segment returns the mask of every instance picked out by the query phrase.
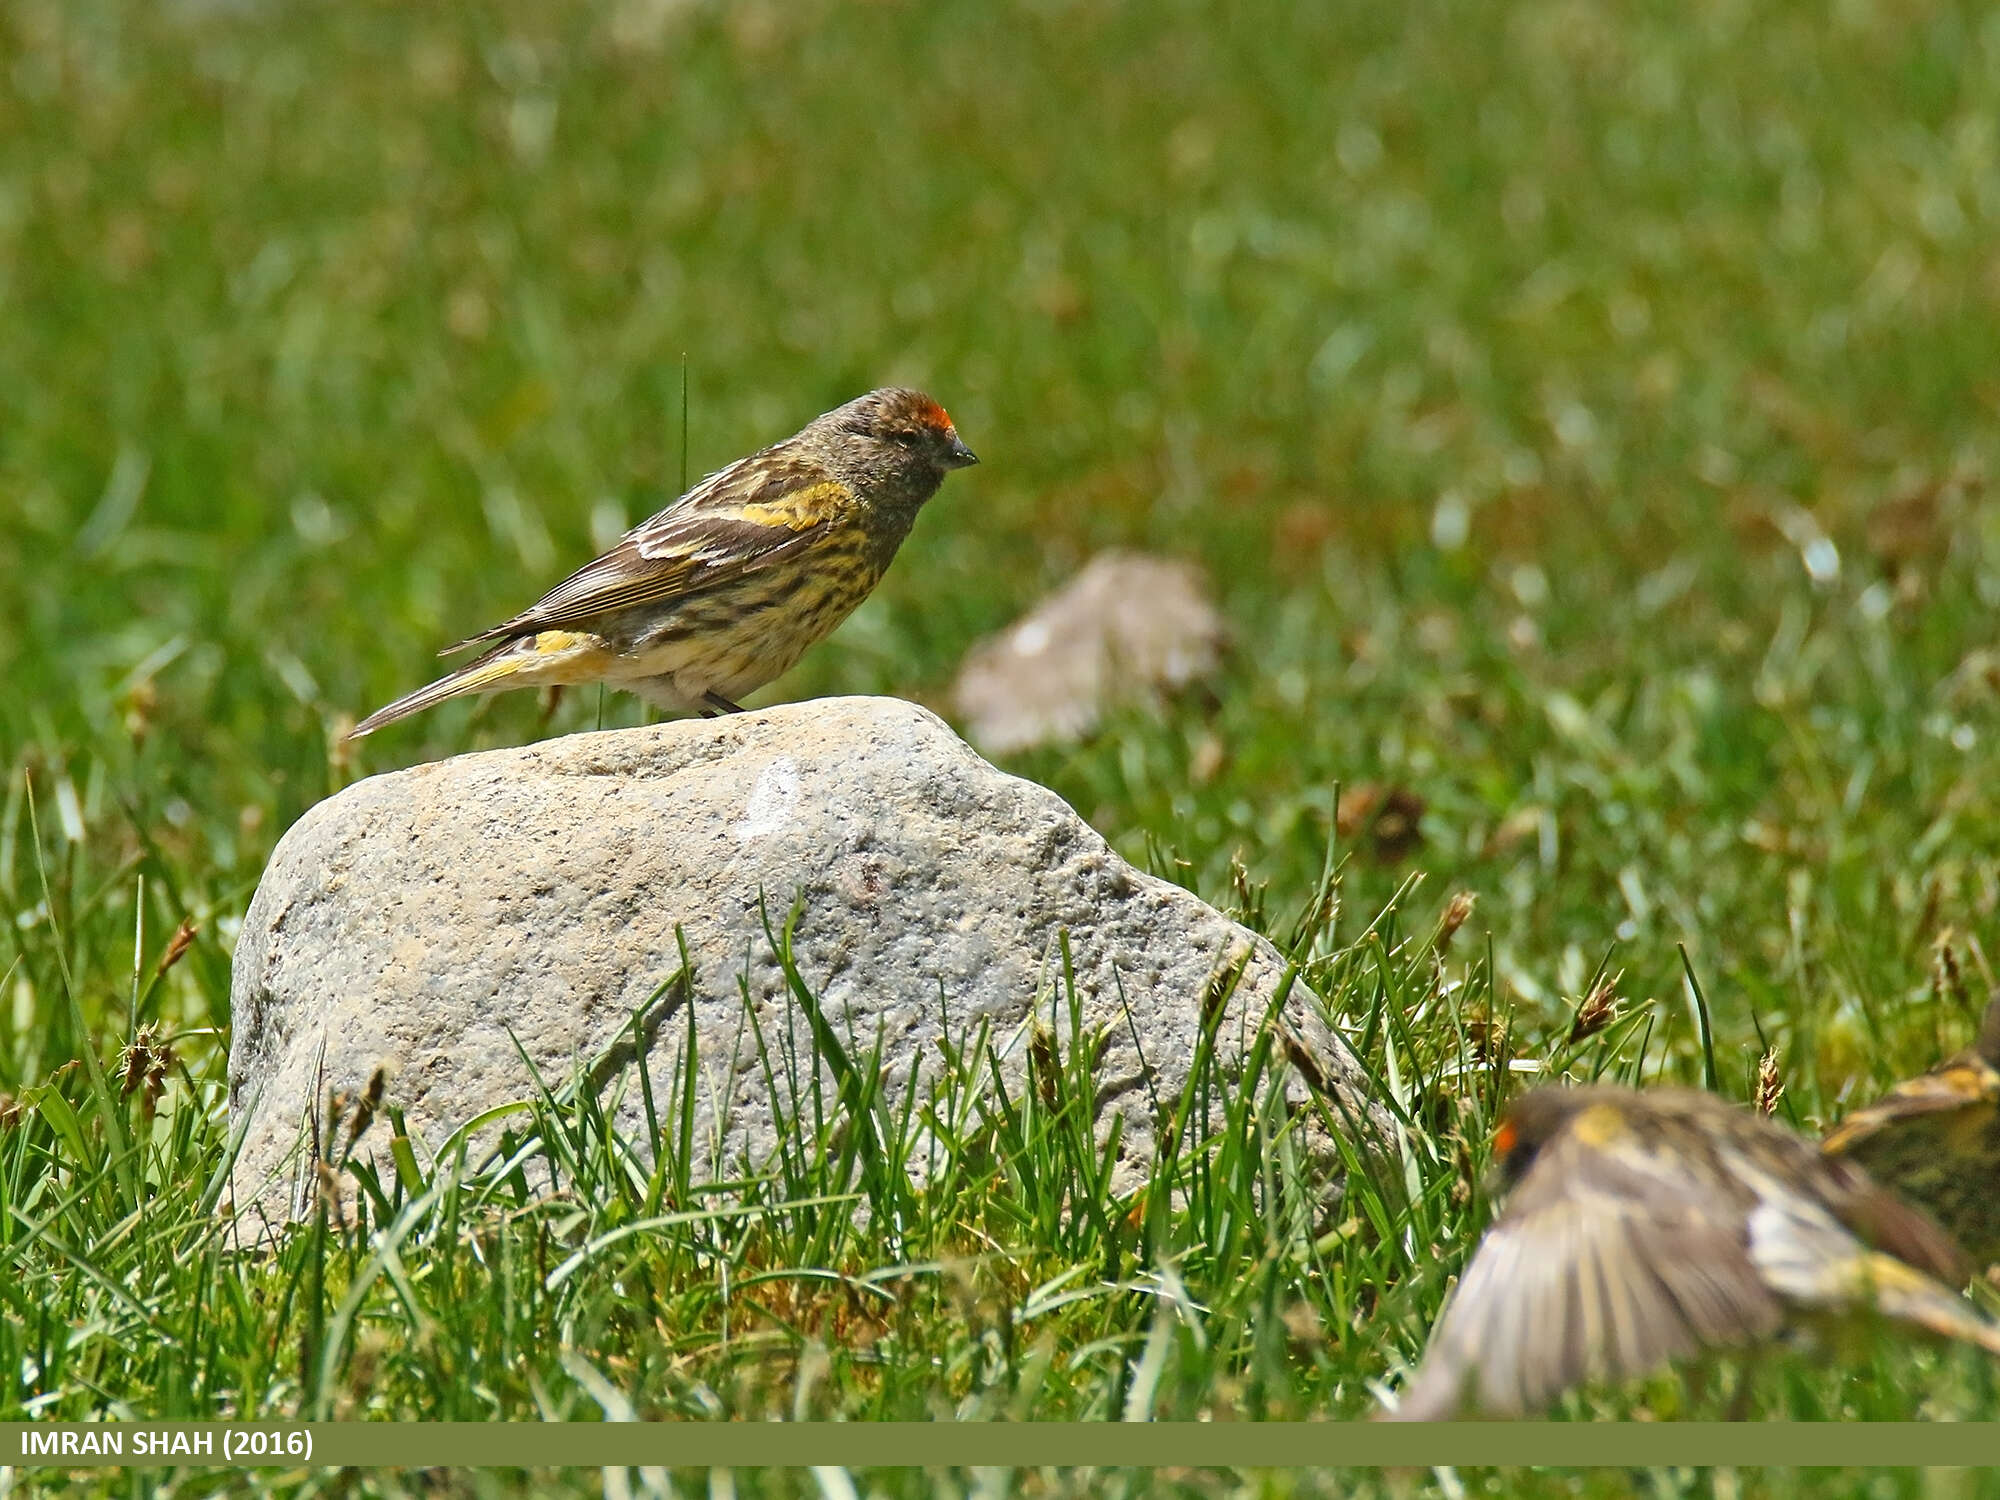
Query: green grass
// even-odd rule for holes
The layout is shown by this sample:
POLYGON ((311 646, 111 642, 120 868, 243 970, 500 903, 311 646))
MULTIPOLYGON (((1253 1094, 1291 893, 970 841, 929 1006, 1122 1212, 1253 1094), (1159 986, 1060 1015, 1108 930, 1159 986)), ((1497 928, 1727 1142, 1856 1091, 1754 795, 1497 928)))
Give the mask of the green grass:
MULTIPOLYGON (((1999 519, 1988 488, 2000 454, 2000 21, 1970 4, 1236 6, 1059 4, 178 5, 17 0, 0 23, 0 1092, 0 1414, 592 1416, 623 1400, 645 1416, 1354 1416, 1413 1354, 1480 1224, 1484 1130, 1509 1075, 1461 1066, 1493 1028, 1516 1060, 1689 1083, 1703 1076, 1680 950, 1711 1005, 1719 1087, 1741 1097, 1766 1044, 1778 1051, 1785 1117, 1806 1129, 1965 1040, 1992 973, 2000 888, 1999 519), (345 722, 423 680, 434 648, 503 616, 698 474, 890 379, 933 390, 986 463, 946 486, 874 601, 764 699, 886 691, 940 704, 961 653, 1107 544, 1193 556, 1213 575, 1238 642, 1217 692, 1010 766, 1056 788, 1120 848, 1287 941, 1321 888, 1337 786, 1404 786, 1427 806, 1414 852, 1343 837, 1330 924, 1299 955, 1407 1124, 1413 1199, 1356 1173, 1337 1233, 1312 1223, 1267 1090, 1178 1146, 1179 1197, 1103 1202, 1070 1049, 1044 1094, 975 1106, 980 1039, 964 1037, 947 1159, 922 1190, 892 1170, 910 1121, 882 1113, 868 1155, 831 1105, 769 1173, 726 1194, 646 1167, 559 1078, 511 1122, 563 1185, 547 1198, 493 1165, 375 1184, 361 1222, 310 1227, 268 1255, 233 1252, 212 1213, 229 1151, 222 1102, 230 942, 273 842, 306 807, 359 774, 639 715, 576 693, 544 724, 532 695, 447 708, 344 751, 345 722), (172 1042, 162 1093, 123 1092, 118 1057, 143 1025, 172 1042), (1569 1054, 1571 1015, 1603 969, 1628 1019, 1569 1054), (1480 902, 1439 965, 1428 938, 1458 890, 1480 902), (183 919, 194 945, 156 973, 183 919)), ((1758 1375, 1754 1412, 1804 1417, 1999 1416, 1991 1372, 1970 1354, 1888 1346, 1832 1367, 1786 1358, 1758 1375)), ((1698 1396, 1672 1376, 1576 1398, 1569 1415, 1720 1415, 1738 1374, 1728 1363, 1698 1396)), ((1485 1494, 1699 1490, 1700 1475, 1461 1475, 1485 1494)), ((1312 1492, 1308 1477, 1190 1475, 1189 1491, 1312 1492)), ((1825 1493, 1931 1493, 1926 1481, 1831 1475, 1825 1493)), ((1748 1493, 1789 1493, 1798 1476, 1743 1475, 1748 1493)), ((973 1479, 880 1474, 888 1492, 973 1479)), ((879 1103, 858 1063, 842 1109, 879 1103)))

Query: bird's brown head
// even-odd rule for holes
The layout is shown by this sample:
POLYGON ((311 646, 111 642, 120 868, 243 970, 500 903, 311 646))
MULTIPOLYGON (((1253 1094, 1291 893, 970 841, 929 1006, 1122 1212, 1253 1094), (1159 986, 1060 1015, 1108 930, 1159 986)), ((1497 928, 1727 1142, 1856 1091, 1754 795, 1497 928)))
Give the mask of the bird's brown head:
POLYGON ((1500 1187, 1512 1187, 1529 1170, 1539 1152, 1573 1117, 1588 1100, 1577 1097, 1589 1091, 1544 1086, 1515 1098, 1496 1128, 1492 1140, 1493 1165, 1500 1187))
POLYGON ((826 425, 844 440, 850 451, 872 468, 921 476, 934 487, 950 471, 976 464, 979 460, 960 439, 951 418, 937 401, 919 391, 885 387, 861 396, 821 418, 814 426, 826 425))

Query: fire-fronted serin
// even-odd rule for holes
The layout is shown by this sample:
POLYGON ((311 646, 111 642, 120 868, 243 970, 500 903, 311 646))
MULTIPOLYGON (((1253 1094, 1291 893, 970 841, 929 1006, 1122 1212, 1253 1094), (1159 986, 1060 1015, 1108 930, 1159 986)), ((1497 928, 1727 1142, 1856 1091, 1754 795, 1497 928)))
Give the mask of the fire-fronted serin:
POLYGON ((1685 1090, 1582 1087, 1536 1089, 1517 1100, 1494 1136, 1496 1166, 1509 1195, 1438 1321, 1420 1368, 1391 1415, 1400 1420, 1441 1420, 1469 1411, 1500 1417, 1539 1413, 1567 1390, 1590 1379, 1640 1376, 1678 1357, 1769 1338, 1790 1324, 1877 1317, 2000 1352, 2000 1330, 1954 1290, 1966 1279, 1962 1258, 1947 1234, 1850 1164, 1829 1158, 1788 1130, 1711 1095, 1685 1090))
POLYGON ((1933 1215, 1959 1242, 1980 1268, 2000 1262, 2000 993, 1990 999, 1976 1043, 1925 1074, 1896 1085, 1886 1096, 1844 1117, 1821 1143, 1826 1154, 1856 1161, 1876 1179, 1933 1215))
POLYGON ((816 419, 798 434, 712 474, 522 613, 453 647, 497 642, 458 670, 369 715, 352 732, 356 738, 449 698, 526 687, 605 683, 673 711, 734 712, 743 697, 789 670, 808 648, 833 631, 878 584, 921 509, 951 470, 978 462, 941 406, 920 392, 890 388, 872 392, 816 419))

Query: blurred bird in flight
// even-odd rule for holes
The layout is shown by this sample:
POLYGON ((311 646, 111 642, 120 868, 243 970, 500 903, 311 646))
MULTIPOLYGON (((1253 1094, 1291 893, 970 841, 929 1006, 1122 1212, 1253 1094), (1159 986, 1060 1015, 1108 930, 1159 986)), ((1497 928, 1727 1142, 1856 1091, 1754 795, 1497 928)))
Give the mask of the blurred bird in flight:
POLYGON ((1603 1086, 1537 1089, 1516 1100, 1494 1136, 1495 1161, 1508 1196, 1439 1318, 1423 1361, 1390 1418, 1441 1421, 1469 1411, 1496 1417, 1540 1413, 1565 1391, 1589 1379, 1634 1377, 1700 1350, 1765 1341, 1791 1326, 1883 1319, 2000 1353, 2000 1329, 1957 1293, 1967 1273, 1950 1236, 1850 1163, 1828 1157, 1781 1126, 1709 1094, 1672 1088, 1645 1090, 1603 1086))

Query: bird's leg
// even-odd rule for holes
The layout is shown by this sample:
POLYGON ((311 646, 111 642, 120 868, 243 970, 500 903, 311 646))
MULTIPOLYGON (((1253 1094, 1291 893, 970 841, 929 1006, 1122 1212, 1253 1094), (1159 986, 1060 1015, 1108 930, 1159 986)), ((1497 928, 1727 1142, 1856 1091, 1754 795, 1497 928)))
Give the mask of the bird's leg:
POLYGON ((559 707, 565 692, 565 684, 550 684, 544 691, 542 710, 540 717, 539 728, 545 729, 553 718, 559 707))
POLYGON ((705 718, 719 714, 734 714, 744 712, 742 706, 712 690, 704 694, 704 702, 707 706, 703 711, 705 718))

